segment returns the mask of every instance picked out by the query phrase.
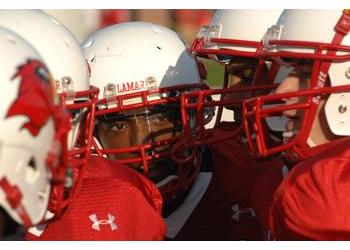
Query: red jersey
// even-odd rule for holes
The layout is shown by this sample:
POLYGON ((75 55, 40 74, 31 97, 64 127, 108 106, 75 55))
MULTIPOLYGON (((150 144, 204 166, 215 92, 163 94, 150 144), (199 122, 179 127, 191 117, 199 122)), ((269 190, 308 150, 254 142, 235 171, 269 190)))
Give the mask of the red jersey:
MULTIPOLYGON (((277 189, 283 180, 289 173, 289 168, 291 168, 297 167, 294 162, 287 162, 291 166, 280 165, 272 166, 259 180, 256 184, 250 198, 250 202, 255 210, 263 231, 265 240, 272 240, 271 235, 269 221, 269 216, 271 205, 272 205, 276 189, 277 189)), ((308 148, 307 154, 310 158, 314 156, 319 154, 330 147, 336 142, 325 144, 312 148, 308 148)))
POLYGON ((117 163, 98 157, 92 156, 88 163, 86 174, 80 191, 77 197, 60 218, 46 225, 43 225, 30 230, 27 234, 27 240, 162 240, 166 232, 166 228, 160 214, 162 206, 162 201, 161 196, 157 188, 147 179, 135 171, 117 163))
POLYGON ((282 165, 282 161, 278 159, 255 161, 249 156, 247 147, 240 137, 236 137, 235 139, 210 145, 209 147, 212 158, 211 169, 202 170, 196 180, 182 205, 165 219, 168 227, 167 238, 177 240, 262 240, 262 232, 254 210, 249 201, 252 190, 257 181, 271 166, 282 165))
POLYGON ((350 240, 350 218, 349 220, 350 202, 349 196, 350 190, 350 137, 331 143, 327 149, 302 162, 297 165, 290 171, 276 191, 270 211, 269 221, 272 237, 278 240, 350 240))

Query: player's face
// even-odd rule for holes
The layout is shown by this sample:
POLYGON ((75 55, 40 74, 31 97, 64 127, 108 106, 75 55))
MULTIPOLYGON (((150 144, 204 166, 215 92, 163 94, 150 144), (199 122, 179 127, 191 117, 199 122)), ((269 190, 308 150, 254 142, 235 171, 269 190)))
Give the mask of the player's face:
MULTIPOLYGON (((300 61, 296 61, 293 65, 295 65, 293 71, 285 78, 275 91, 277 94, 294 92, 302 90, 309 88, 312 66, 311 62, 300 61)), ((287 131, 299 130, 300 122, 303 115, 303 110, 287 110, 283 112, 283 116, 289 118, 288 123, 287 121, 286 127, 287 131)), ((290 97, 282 100, 284 104, 289 105, 304 102, 306 97, 290 97)))
MULTIPOLYGON (((97 127, 99 138, 104 148, 109 149, 118 149, 142 145, 142 144, 158 142, 162 140, 173 138, 178 136, 181 130, 180 124, 178 119, 174 119, 171 114, 165 112, 151 113, 153 112, 145 113, 145 110, 140 110, 136 111, 133 111, 133 114, 130 113, 121 118, 114 119, 109 121, 103 120, 99 122, 97 127)), ((110 157, 113 159, 122 159, 135 157, 135 154, 131 153, 120 153, 110 157)), ((170 145, 165 145, 167 146, 158 147, 156 151, 163 151, 169 149, 170 145)))
MULTIPOLYGON (((258 60, 253 58, 234 58, 227 67, 229 74, 228 88, 233 89, 237 89, 239 88, 252 86, 252 82, 255 74, 258 63, 258 60)), ((246 99, 251 97, 249 92, 235 92, 237 93, 232 93, 225 95, 225 100, 246 99)), ((266 84, 266 78, 267 72, 265 69, 261 76, 255 84, 256 85, 266 84)), ((241 104, 233 104, 235 105, 225 106, 229 109, 234 109, 241 108, 241 104)), ((256 91, 253 95, 261 95, 267 93, 260 91, 256 91)))

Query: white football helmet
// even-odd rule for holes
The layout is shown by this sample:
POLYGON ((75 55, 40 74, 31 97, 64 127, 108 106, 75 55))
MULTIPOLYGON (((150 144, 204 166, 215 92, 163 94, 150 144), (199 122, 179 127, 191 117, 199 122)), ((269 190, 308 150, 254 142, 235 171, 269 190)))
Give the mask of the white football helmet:
MULTIPOLYGON (((172 110, 171 115, 176 116, 179 123, 174 130, 181 133, 180 94, 184 91, 203 87, 196 62, 180 36, 168 28, 156 24, 141 22, 130 22, 115 25, 99 30, 90 36, 82 45, 87 60, 90 65, 91 71, 90 83, 100 89, 98 107, 96 114, 97 122, 102 118, 118 119, 118 115, 131 116, 132 114, 143 115, 154 114, 156 109, 158 113, 172 110)), ((140 169, 147 173, 149 164, 164 157, 169 157, 169 150, 160 152, 157 150, 165 145, 172 145, 179 137, 150 142, 141 139, 137 142, 122 148, 104 149, 96 145, 98 154, 116 155, 128 152, 133 157, 117 159, 124 163, 131 164, 139 164, 140 169)), ((149 120, 149 131, 152 135, 152 121, 149 120)), ((193 180, 194 174, 189 178, 193 180)), ((187 176, 182 181, 186 180, 187 176)))
POLYGON ((350 82, 350 38, 348 34, 350 25, 350 12, 339 10, 284 10, 277 23, 269 28, 264 37, 264 47, 262 51, 262 56, 274 60, 282 65, 292 66, 294 60, 301 60, 313 63, 311 78, 308 90, 301 90, 297 92, 263 96, 259 98, 259 105, 256 100, 251 100, 246 106, 250 121, 257 132, 257 137, 252 140, 252 151, 262 156, 268 155, 286 150, 291 152, 291 156, 297 160, 307 158, 309 150, 314 146, 309 137, 312 127, 317 116, 317 112, 320 101, 320 96, 328 96, 325 105, 325 114, 329 129, 336 136, 350 136, 350 119, 348 115, 350 102, 349 86, 350 82), (268 146, 263 142, 264 131, 258 124, 262 113, 266 116, 292 109, 304 112, 298 131, 281 145, 268 146), (302 96, 306 100, 293 107, 288 107, 283 100, 302 96), (260 106, 270 102, 280 102, 281 104, 271 109, 260 106))
POLYGON ((55 92, 51 76, 38 52, 26 41, 15 33, 0 27, 0 46, 3 50, 0 56, 2 63, 0 67, 1 96, 0 103, 0 204, 15 221, 27 227, 38 223, 43 220, 48 205, 51 189, 56 186, 51 183, 56 183, 57 192, 62 193, 65 171, 63 155, 67 147, 66 143, 69 126, 69 119, 56 104, 59 100, 54 98, 55 92))
MULTIPOLYGON (((97 96, 98 90, 89 86, 89 72, 88 65, 79 44, 69 30, 55 19, 47 14, 39 10, 0 10, 0 25, 16 32, 24 38, 34 45, 45 61, 54 79, 56 86, 56 90, 59 94, 66 108, 72 112, 72 128, 68 136, 68 144, 70 151, 71 159, 70 164, 75 167, 75 170, 81 170, 85 165, 91 143, 93 127, 92 109, 93 101, 97 96)), ((83 171, 76 171, 77 176, 83 171)), ((78 176, 75 181, 82 180, 78 176)))
MULTIPOLYGON (((282 11, 278 9, 270 10, 250 10, 228 9, 217 10, 208 26, 204 26, 197 35, 197 39, 204 38, 201 45, 198 49, 204 49, 204 51, 195 51, 202 55, 206 54, 209 57, 220 62, 226 62, 232 56, 256 57, 260 47, 261 47, 261 40, 265 33, 267 28, 271 26, 271 23, 276 23, 282 11)), ((200 44, 192 44, 197 46, 200 44)))
MULTIPOLYGON (((223 65, 224 68, 223 83, 219 88, 212 90, 204 90, 186 94, 184 98, 185 100, 198 96, 209 96, 215 101, 211 102, 207 102, 204 106, 212 106, 217 107, 216 119, 214 128, 203 127, 195 128, 196 134, 193 130, 187 133, 189 141, 202 141, 201 144, 213 143, 233 138, 242 131, 242 104, 244 99, 261 94, 261 92, 268 92, 277 86, 273 83, 279 83, 287 74, 286 70, 261 59, 259 53, 262 48, 262 39, 268 27, 275 23, 283 10, 250 10, 226 9, 216 11, 210 23, 202 28, 198 33, 192 44, 191 50, 193 54, 200 58, 210 59, 223 65), (235 116, 228 120, 235 121, 237 129, 228 131, 227 135, 222 134, 222 128, 216 137, 215 130, 222 118, 222 113, 226 114, 225 120, 227 121, 227 107, 233 110, 235 116), (237 78, 237 70, 231 68, 231 64, 239 65, 242 81, 234 86, 229 86, 231 75, 237 78), (266 68, 274 68, 267 77, 272 80, 262 84, 256 82, 261 82, 260 78, 265 77, 263 73, 266 68)), ((281 120, 281 117, 274 117, 266 120, 268 127, 277 132, 284 130, 284 124, 281 120)), ((198 102, 186 104, 183 108, 185 115, 198 109, 203 103, 198 102)), ((202 119, 202 117, 197 115, 197 118, 202 119)), ((197 125, 202 124, 198 120, 197 125)))
MULTIPOLYGON (((180 36, 174 32, 162 26, 149 23, 139 22, 131 22, 112 26, 99 30, 93 34, 82 43, 86 59, 87 59, 91 69, 90 83, 100 88, 99 99, 106 98, 106 91, 101 91, 107 88, 108 83, 115 83, 116 91, 116 96, 121 96, 150 89, 157 89, 177 86, 181 84, 199 83, 201 80, 199 76, 197 66, 191 55, 187 50, 186 45, 180 36), (142 44, 140 40, 132 40, 131 37, 142 37, 142 44), (137 69, 136 65, 143 65, 137 69)), ((142 102, 141 99, 135 100, 130 102, 138 103, 142 102)))

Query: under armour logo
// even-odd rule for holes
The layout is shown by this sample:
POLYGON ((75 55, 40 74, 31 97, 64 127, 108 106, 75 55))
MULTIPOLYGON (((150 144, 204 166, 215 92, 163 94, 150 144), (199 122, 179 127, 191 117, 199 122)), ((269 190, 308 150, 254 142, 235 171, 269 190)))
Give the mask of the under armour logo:
POLYGON ((240 215, 249 214, 252 218, 256 216, 256 214, 253 208, 245 208, 240 210, 239 208, 239 204, 237 204, 239 203, 235 204, 230 208, 233 210, 234 214, 232 215, 232 219, 238 221, 240 220, 240 215))
POLYGON ((115 217, 113 215, 109 214, 108 215, 108 219, 100 220, 97 219, 97 215, 95 214, 91 215, 90 214, 89 219, 93 222, 92 226, 92 229, 99 231, 101 231, 100 226, 101 225, 109 224, 112 231, 116 230, 118 227, 115 223, 115 217))

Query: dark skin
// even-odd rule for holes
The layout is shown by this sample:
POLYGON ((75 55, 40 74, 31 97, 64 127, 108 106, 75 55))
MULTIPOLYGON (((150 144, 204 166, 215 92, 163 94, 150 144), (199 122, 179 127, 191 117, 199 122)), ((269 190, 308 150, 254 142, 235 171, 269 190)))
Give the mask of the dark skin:
MULTIPOLYGON (((97 135, 101 142, 104 148, 112 149, 115 148, 124 148, 133 146, 137 146, 142 144, 155 142, 175 137, 180 134, 178 130, 174 136, 173 132, 174 124, 169 117, 161 113, 155 113, 157 114, 145 115, 130 115, 124 119, 112 120, 100 120, 97 126, 97 135)), ((120 154, 111 156, 112 159, 124 159, 135 155, 131 153, 120 154)), ((162 151, 168 149, 169 146, 158 147, 157 150, 162 151)))

